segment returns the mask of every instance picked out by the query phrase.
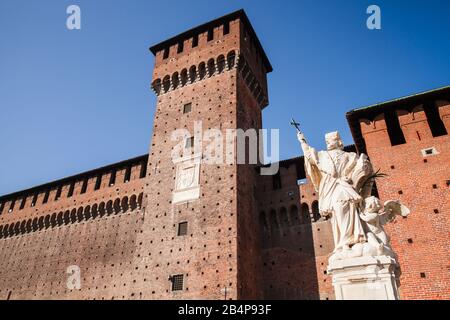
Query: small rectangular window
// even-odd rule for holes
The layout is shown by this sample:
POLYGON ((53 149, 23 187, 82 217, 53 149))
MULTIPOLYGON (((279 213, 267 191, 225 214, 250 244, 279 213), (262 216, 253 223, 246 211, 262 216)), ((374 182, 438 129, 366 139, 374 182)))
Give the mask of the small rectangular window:
POLYGON ((178 224, 178 236, 182 236, 187 235, 187 229, 188 223, 186 222, 182 222, 178 224))
POLYGON ((34 195, 33 199, 32 200, 31 206, 34 207, 36 204, 38 196, 38 192, 37 191, 34 195))
POLYGON ((183 52, 184 48, 184 42, 183 40, 178 43, 177 53, 179 53, 183 52))
POLYGON ((230 26, 229 22, 225 22, 227 23, 224 23, 223 28, 223 35, 225 35, 229 34, 230 30, 230 26))
POLYGON ((49 197, 50 193, 50 190, 46 190, 45 197, 44 195, 43 201, 42 203, 44 204, 48 202, 49 197))
POLYGON ((273 175, 273 188, 274 190, 281 189, 282 186, 281 181, 281 177, 279 171, 277 174, 273 175))
POLYGON ((57 189, 57 191, 55 197, 55 201, 57 201, 61 196, 62 190, 62 186, 59 186, 57 189))
POLYGON ((111 171, 111 173, 109 182, 109 186, 113 186, 115 184, 116 178, 116 170, 115 170, 111 171))
POLYGON ((214 38, 214 34, 213 29, 209 29, 207 33, 207 41, 212 41, 214 38))
POLYGON ((23 197, 19 210, 20 210, 24 209, 26 202, 27 197, 25 197, 27 196, 23 197))
POLYGON ((192 48, 197 47, 198 45, 198 35, 194 35, 192 39, 192 48))
POLYGON ((147 164, 148 163, 144 162, 141 164, 140 177, 140 178, 144 178, 146 176, 147 170, 147 164))
POLYGON ((186 139, 186 141, 185 148, 188 149, 193 147, 194 145, 194 137, 190 137, 186 139))
POLYGON ((192 104, 190 103, 188 103, 184 105, 183 108, 183 114, 185 114, 191 112, 192 106, 192 104))
POLYGON ((83 182, 80 194, 82 194, 86 193, 88 184, 88 178, 87 178, 83 180, 83 182))
POLYGON ((126 169, 125 173, 124 182, 126 183, 130 181, 131 175, 131 165, 129 165, 126 169))
POLYGON ((66 196, 71 197, 72 197, 74 192, 75 182, 72 182, 69 187, 68 195, 66 196))
POLYGON ((95 186, 94 190, 96 190, 100 189, 101 185, 102 176, 100 173, 97 177, 95 186))
POLYGON ((14 209, 16 199, 15 201, 15 199, 11 201, 10 207, 8 211, 9 213, 13 211, 14 209))
POLYGON ((178 291, 183 290, 183 275, 181 274, 177 275, 173 275, 171 278, 172 284, 172 291, 178 291))
POLYGON ((167 59, 169 57, 169 53, 170 47, 168 47, 164 49, 163 55, 163 59, 167 59))

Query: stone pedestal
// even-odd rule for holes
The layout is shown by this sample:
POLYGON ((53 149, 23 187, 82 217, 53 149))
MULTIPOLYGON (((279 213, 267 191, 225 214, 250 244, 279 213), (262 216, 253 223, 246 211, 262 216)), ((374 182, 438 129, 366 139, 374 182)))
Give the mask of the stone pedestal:
POLYGON ((335 291, 336 300, 395 300, 399 299, 398 288, 398 275, 397 277, 398 266, 395 260, 389 256, 369 256, 365 257, 347 258, 342 260, 330 261, 328 268, 328 274, 332 276, 332 281, 335 291))

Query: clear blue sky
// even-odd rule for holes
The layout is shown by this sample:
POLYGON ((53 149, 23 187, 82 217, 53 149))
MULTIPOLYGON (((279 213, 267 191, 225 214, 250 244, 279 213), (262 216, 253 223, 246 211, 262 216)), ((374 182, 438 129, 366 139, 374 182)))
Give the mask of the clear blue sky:
POLYGON ((154 56, 147 50, 150 46, 197 25, 241 8, 245 9, 275 70, 269 76, 269 105, 263 112, 265 128, 281 128, 281 159, 301 154, 294 131, 288 124, 292 116, 299 120, 310 143, 320 148, 324 147, 323 136, 327 131, 340 130, 346 144, 353 143, 345 118, 345 112, 354 108, 450 84, 450 1, 311 1, 238 1, 234 0, 212 1, 181 0, 151 1, 34 1, 0 0, 0 194, 5 194, 136 156, 148 152, 156 99, 149 88, 154 56), (82 30, 70 32, 66 27, 66 7, 71 4, 80 5, 82 13, 82 30), (380 5, 382 14, 382 29, 373 31, 366 29, 366 8, 371 4, 380 5))

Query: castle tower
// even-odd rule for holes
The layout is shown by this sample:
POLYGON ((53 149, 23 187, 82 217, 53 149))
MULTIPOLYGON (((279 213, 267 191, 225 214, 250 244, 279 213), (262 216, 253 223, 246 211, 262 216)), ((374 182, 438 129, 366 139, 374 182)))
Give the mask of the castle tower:
POLYGON ((258 217, 254 196, 257 176, 256 164, 236 164, 236 147, 227 149, 225 143, 227 129, 258 129, 262 127, 261 111, 268 103, 266 75, 272 68, 244 11, 240 10, 177 35, 150 48, 155 57, 152 86, 157 96, 157 103, 150 149, 143 205, 144 212, 140 240, 143 244, 135 261, 136 269, 142 270, 141 278, 151 275, 149 281, 140 290, 146 299, 238 299, 263 298, 259 280, 261 270, 258 217), (223 136, 214 141, 223 147, 223 162, 208 161, 205 149, 208 144, 206 140, 207 129, 217 129, 223 136), (173 140, 171 135, 179 129, 187 130, 186 134, 173 140), (182 157, 174 158, 171 153, 181 148, 182 157))
POLYGON ((450 280, 447 268, 448 262, 449 198, 448 200, 450 149, 448 134, 450 130, 449 122, 450 108, 450 86, 351 111, 347 116, 358 151, 367 153, 375 168, 388 175, 378 180, 377 189, 381 200, 398 199, 411 209, 411 213, 406 219, 400 219, 386 226, 387 231, 391 238, 392 246, 398 257, 401 268, 400 287, 401 299, 450 299, 448 284, 450 280))

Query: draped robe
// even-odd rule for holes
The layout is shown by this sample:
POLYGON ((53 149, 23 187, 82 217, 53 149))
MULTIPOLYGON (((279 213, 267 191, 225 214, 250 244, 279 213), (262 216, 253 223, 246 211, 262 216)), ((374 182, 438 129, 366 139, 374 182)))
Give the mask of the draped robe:
POLYGON ((302 147, 305 157, 305 169, 319 195, 319 211, 324 216, 331 216, 331 220, 335 247, 335 252, 345 247, 349 247, 354 244, 366 241, 365 233, 359 216, 358 207, 362 198, 350 183, 353 172, 358 161, 358 155, 352 152, 348 152, 338 149, 317 152, 314 148, 302 143, 302 147))

